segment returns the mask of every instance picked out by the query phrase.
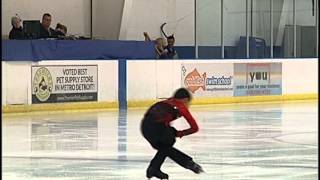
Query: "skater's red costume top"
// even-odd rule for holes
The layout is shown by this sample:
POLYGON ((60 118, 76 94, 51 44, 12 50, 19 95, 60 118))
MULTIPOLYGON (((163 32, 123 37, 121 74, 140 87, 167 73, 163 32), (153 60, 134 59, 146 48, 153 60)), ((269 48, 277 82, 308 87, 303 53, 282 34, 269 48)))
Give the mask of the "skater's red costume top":
POLYGON ((171 98, 157 103, 150 107, 145 116, 148 116, 158 122, 163 123, 167 126, 169 127, 171 122, 182 116, 185 118, 190 126, 190 128, 181 131, 177 131, 176 136, 182 138, 180 137, 195 133, 199 130, 198 125, 186 106, 185 106, 183 102, 179 101, 174 98, 171 98))

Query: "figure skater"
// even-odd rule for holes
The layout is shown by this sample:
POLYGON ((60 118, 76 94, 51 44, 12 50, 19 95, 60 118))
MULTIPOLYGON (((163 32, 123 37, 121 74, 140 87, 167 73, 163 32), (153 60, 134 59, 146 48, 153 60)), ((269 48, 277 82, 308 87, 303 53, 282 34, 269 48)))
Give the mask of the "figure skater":
POLYGON ((141 123, 141 130, 144 137, 151 145, 151 146, 158 151, 151 161, 147 169, 146 174, 147 178, 155 177, 161 179, 167 179, 169 178, 168 174, 164 173, 160 169, 166 157, 168 157, 174 161, 181 166, 192 171, 197 174, 204 172, 201 166, 194 162, 192 158, 184 153, 173 147, 177 137, 181 138, 183 137, 197 132, 199 128, 195 120, 190 113, 188 109, 190 103, 192 99, 190 92, 184 88, 180 88, 174 93, 173 97, 156 103, 149 108, 145 114, 143 119, 141 123), (190 128, 183 130, 177 130, 173 127, 170 126, 170 121, 171 122, 182 116, 185 118, 190 126, 190 128))

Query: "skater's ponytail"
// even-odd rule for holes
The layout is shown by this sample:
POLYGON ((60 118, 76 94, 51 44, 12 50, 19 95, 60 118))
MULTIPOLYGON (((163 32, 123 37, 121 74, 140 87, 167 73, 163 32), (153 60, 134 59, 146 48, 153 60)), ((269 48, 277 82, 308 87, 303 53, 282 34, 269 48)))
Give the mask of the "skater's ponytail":
POLYGON ((188 98, 189 102, 190 101, 192 100, 192 96, 190 92, 185 88, 180 88, 176 90, 173 97, 177 99, 181 99, 188 98))

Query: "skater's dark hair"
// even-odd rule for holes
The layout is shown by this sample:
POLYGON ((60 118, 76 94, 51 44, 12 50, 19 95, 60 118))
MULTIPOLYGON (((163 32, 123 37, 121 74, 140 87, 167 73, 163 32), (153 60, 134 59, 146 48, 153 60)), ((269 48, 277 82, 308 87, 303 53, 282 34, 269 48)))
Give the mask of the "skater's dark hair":
POLYGON ((188 98, 190 102, 192 100, 192 96, 190 92, 185 88, 180 88, 176 90, 173 97, 177 99, 181 99, 188 98))

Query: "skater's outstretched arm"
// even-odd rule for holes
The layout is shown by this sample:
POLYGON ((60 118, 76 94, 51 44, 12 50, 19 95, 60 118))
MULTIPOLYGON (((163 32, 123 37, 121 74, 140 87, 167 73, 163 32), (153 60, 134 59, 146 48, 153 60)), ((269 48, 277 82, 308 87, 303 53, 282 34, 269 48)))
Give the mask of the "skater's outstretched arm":
POLYGON ((191 114, 185 105, 180 105, 182 106, 178 107, 179 111, 182 117, 183 116, 185 118, 190 126, 190 128, 180 131, 177 131, 177 132, 176 136, 181 138, 181 137, 195 133, 199 130, 199 128, 196 122, 196 121, 191 114))

